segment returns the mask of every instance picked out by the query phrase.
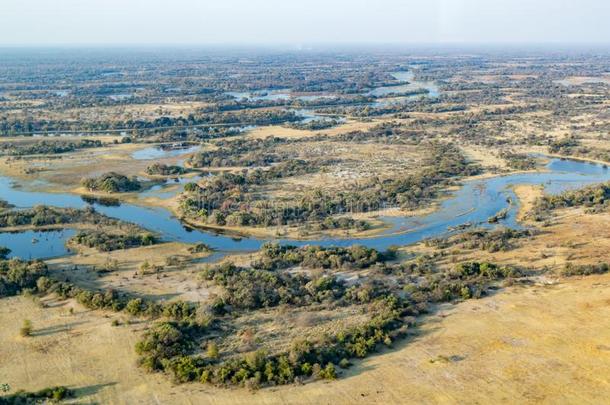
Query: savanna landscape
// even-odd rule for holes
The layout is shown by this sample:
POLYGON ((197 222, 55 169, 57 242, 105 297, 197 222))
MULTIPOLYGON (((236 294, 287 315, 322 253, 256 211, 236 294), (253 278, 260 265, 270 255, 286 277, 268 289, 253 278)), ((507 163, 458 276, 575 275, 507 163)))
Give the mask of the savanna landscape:
POLYGON ((340 46, 285 50, 267 47, 61 48, 0 48, 0 386, 0 404, 56 403, 129 404, 578 403, 606 403, 610 390, 610 52, 604 47, 474 47, 340 46))

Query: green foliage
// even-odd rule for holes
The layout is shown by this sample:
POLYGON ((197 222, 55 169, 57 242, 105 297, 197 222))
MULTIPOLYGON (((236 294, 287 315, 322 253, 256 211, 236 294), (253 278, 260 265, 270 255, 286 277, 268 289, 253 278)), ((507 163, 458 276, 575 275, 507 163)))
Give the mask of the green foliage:
POLYGON ((104 309, 117 312, 124 311, 131 315, 144 317, 157 318, 163 316, 177 321, 192 322, 197 322, 196 305, 181 301, 175 301, 164 303, 159 303, 141 298, 131 298, 120 294, 113 290, 100 291, 98 292, 87 290, 70 283, 53 280, 44 276, 39 278, 36 283, 39 292, 54 293, 63 298, 74 298, 81 304, 90 309, 104 309))
POLYGON ((58 386, 56 387, 47 388, 34 392, 28 392, 21 390, 6 396, 0 397, 0 404, 9 404, 14 405, 40 403, 46 403, 46 401, 58 402, 71 397, 75 394, 71 390, 63 386, 58 386))
POLYGON ((265 243, 260 250, 260 258, 252 264, 252 268, 268 270, 276 270, 295 266, 299 265, 303 267, 312 268, 335 269, 358 269, 367 268, 375 264, 387 260, 385 256, 376 250, 359 245, 354 245, 348 248, 332 247, 310 246, 299 248, 288 245, 280 245, 276 243, 265 243))
POLYGON ((147 167, 146 172, 147 174, 151 175, 174 176, 183 174, 187 171, 183 167, 179 166, 169 166, 165 164, 156 163, 147 167))
POLYGON ((108 172, 96 178, 83 179, 81 183, 86 188, 91 191, 100 191, 110 193, 115 193, 139 191, 142 187, 141 184, 136 177, 127 178, 127 176, 113 172, 108 172))
POLYGON ((59 225, 64 224, 85 223, 97 225, 115 226, 124 225, 125 223, 116 219, 110 218, 97 212, 91 207, 80 209, 51 207, 43 205, 39 205, 30 209, 2 211, 0 211, 0 228, 23 226, 29 225, 36 226, 59 225))
POLYGON ((538 220, 542 220, 553 210, 562 208, 577 207, 586 207, 591 211, 605 210, 608 206, 610 201, 610 183, 598 184, 586 187, 576 190, 569 190, 557 195, 546 195, 538 199, 535 203, 533 211, 534 218, 538 220))
POLYGON ((209 359, 215 360, 219 358, 219 350, 217 345, 216 342, 212 341, 208 343, 207 348, 206 354, 209 359))
POLYGON ((193 342, 188 335, 184 334, 179 325, 173 322, 162 322, 147 331, 142 340, 137 343, 136 348, 136 352, 141 356, 140 360, 140 364, 149 371, 162 370, 165 366, 164 361, 178 356, 187 354, 192 347, 193 342))
POLYGON ((42 276, 46 275, 48 270, 46 264, 41 261, 24 261, 17 259, 0 260, 0 297, 3 297, 17 294, 25 289, 35 288, 37 280, 42 276))
POLYGON ((104 144, 99 140, 82 139, 84 140, 73 141, 55 140, 43 140, 25 143, 14 142, 3 142, 0 146, 0 152, 5 155, 14 156, 36 155, 43 154, 58 154, 70 152, 81 149, 101 147, 104 144))
POLYGON ((453 246, 460 246, 465 249, 471 249, 483 250, 491 252, 506 251, 513 249, 517 240, 529 237, 536 233, 531 230, 517 230, 508 228, 492 229, 475 229, 445 238, 430 239, 426 240, 426 245, 442 248, 447 248, 453 246))
POLYGON ((85 246, 91 248, 95 248, 100 251, 105 252, 142 246, 148 246, 157 243, 157 238, 152 233, 134 233, 132 232, 127 234, 111 233, 95 230, 84 230, 76 233, 70 240, 70 242, 85 246))
POLYGON ((536 163, 536 159, 526 154, 518 153, 507 152, 501 154, 501 157, 506 160, 507 164, 511 169, 523 171, 535 169, 537 165, 536 163))

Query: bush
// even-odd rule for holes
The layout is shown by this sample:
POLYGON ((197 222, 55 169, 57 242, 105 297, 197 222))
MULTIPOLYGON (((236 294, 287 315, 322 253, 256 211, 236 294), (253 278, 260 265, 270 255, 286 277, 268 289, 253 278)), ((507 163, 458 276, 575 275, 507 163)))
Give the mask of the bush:
POLYGON ((32 330, 32 325, 31 321, 26 319, 26 320, 23 321, 23 324, 21 328, 20 329, 20 335, 24 337, 28 337, 31 336, 32 330))
POLYGON ((59 387, 46 388, 36 392, 26 392, 22 390, 8 396, 0 397, 0 404, 23 404, 44 403, 48 400, 56 402, 66 399, 73 396, 73 392, 69 389, 63 386, 57 386, 59 387))
POLYGON ((219 352, 217 344, 212 341, 208 343, 206 353, 208 358, 215 360, 219 358, 219 352))
POLYGON ((607 263, 600 263, 596 265, 575 265, 571 263, 567 263, 561 273, 565 276, 587 275, 600 274, 604 274, 608 272, 610 268, 610 265, 607 263))
POLYGON ((0 260, 5 260, 11 252, 11 249, 1 246, 0 247, 0 260))

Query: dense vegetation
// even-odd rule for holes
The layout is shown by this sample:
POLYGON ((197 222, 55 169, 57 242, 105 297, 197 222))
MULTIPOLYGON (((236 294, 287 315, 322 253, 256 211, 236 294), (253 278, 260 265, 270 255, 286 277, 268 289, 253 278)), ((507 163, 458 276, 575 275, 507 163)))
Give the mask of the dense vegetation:
POLYGON ((146 173, 150 175, 154 175, 173 176, 180 175, 185 173, 185 169, 180 166, 175 166, 173 165, 169 166, 165 164, 156 163, 146 168, 146 173))
POLYGON ((85 140, 73 141, 52 141, 42 140, 30 143, 13 143, 9 142, 5 143, 0 143, 0 154, 12 156, 18 156, 44 154, 58 154, 70 152, 81 149, 99 147, 104 146, 100 140, 95 140, 83 139, 85 140))
POLYGON ((17 259, 8 260, 0 259, 0 298, 3 297, 17 294, 25 289, 35 288, 37 280, 41 277, 47 274, 47 267, 45 263, 41 261, 30 261, 28 262, 17 259))
POLYGON ((181 204, 181 210, 185 216, 216 225, 249 226, 268 226, 322 222, 326 229, 335 226, 352 226, 365 229, 368 225, 356 222, 325 221, 328 217, 339 214, 375 211, 387 207, 416 208, 423 202, 438 197, 442 188, 450 184, 453 178, 472 175, 480 172, 480 167, 467 161, 458 148, 451 144, 435 143, 430 146, 431 152, 428 162, 428 167, 422 170, 418 174, 393 177, 385 179, 373 178, 350 187, 343 191, 331 193, 316 189, 310 190, 295 201, 276 203, 274 201, 253 199, 251 186, 263 184, 270 179, 303 173, 309 166, 304 163, 287 162, 281 165, 274 166, 268 171, 249 171, 242 174, 225 173, 208 180, 203 186, 187 185, 181 204))
POLYGON ((136 177, 132 177, 130 178, 121 174, 113 172, 108 172, 96 178, 88 178, 82 180, 82 186, 91 191, 99 191, 109 193, 114 193, 131 192, 140 190, 142 186, 136 177))
POLYGON ((276 146, 290 142, 284 138, 280 138, 271 136, 264 139, 250 139, 246 138, 229 141, 216 141, 217 149, 199 152, 193 155, 188 162, 193 167, 242 167, 267 166, 282 159, 275 149, 276 146))
POLYGON ((97 230, 83 230, 76 233, 69 241, 69 242, 91 248, 95 248, 100 251, 105 252, 142 246, 148 246, 157 243, 157 238, 151 233, 144 232, 140 233, 133 232, 127 233, 106 232, 97 230))
POLYGON ((147 299, 136 297, 131 297, 125 294, 121 294, 114 290, 94 291, 79 287, 69 282, 58 281, 45 276, 36 279, 36 291, 43 293, 54 293, 63 298, 73 298, 81 304, 90 309, 103 309, 117 312, 122 311, 133 316, 156 318, 162 317, 186 322, 187 321, 195 322, 198 316, 196 305, 181 301, 176 301, 165 303, 159 303, 147 299))
POLYGON ((280 245, 276 243, 268 243, 263 246, 259 252, 259 259, 252 263, 252 268, 270 271, 287 268, 297 265, 309 268, 338 269, 358 269, 367 268, 377 263, 386 261, 394 258, 393 252, 380 253, 376 250, 362 246, 356 245, 347 248, 333 247, 308 246, 300 248, 294 246, 280 245))
MULTIPOLYGON (((259 349, 242 356, 219 357, 217 347, 209 343, 207 354, 193 354, 200 340, 210 334, 215 335, 218 329, 214 322, 196 325, 177 322, 162 322, 151 329, 137 345, 141 365, 151 371, 166 371, 176 382, 197 381, 222 385, 245 385, 254 389, 262 385, 285 384, 312 378, 337 378, 337 365, 349 366, 349 359, 364 357, 377 350, 380 344, 391 345, 394 340, 404 336, 412 316, 425 311, 428 302, 441 302, 480 296, 491 282, 521 274, 514 269, 486 263, 471 262, 458 264, 453 271, 439 272, 429 267, 416 264, 379 267, 379 271, 394 276, 396 283, 366 282, 349 287, 335 277, 327 275, 311 279, 307 276, 264 270, 240 268, 229 263, 208 269, 203 273, 204 277, 213 280, 226 289, 225 301, 213 305, 217 316, 230 311, 233 317, 238 316, 244 311, 277 305, 300 306, 323 302, 339 305, 366 305, 369 321, 361 325, 338 331, 333 336, 321 336, 315 340, 296 340, 287 352, 271 353, 264 349, 259 349)), ((277 250, 278 246, 268 246, 267 250, 277 250)), ((215 322, 227 322, 224 317, 215 322)))
POLYGON ((526 154, 514 153, 508 152, 501 154, 501 157, 506 160, 507 163, 510 168, 516 170, 532 170, 536 168, 536 159, 526 154))
MULTIPOLYGON (((108 217, 95 211, 94 207, 88 207, 81 209, 52 207, 43 205, 39 205, 29 209, 0 211, 0 228, 23 226, 29 225, 39 227, 54 225, 82 223, 104 226, 121 226, 127 224, 119 220, 108 217)), ((128 227, 134 227, 130 223, 128 227)))
POLYGON ((18 210, 9 210, 0 212, 0 228, 22 226, 32 225, 33 226, 43 226, 83 222, 94 223, 99 223, 108 221, 113 222, 117 221, 99 214, 90 208, 82 209, 62 208, 58 208, 40 205, 30 209, 18 210))
POLYGON ((489 252, 506 251, 513 249, 516 243, 519 239, 531 237, 536 233, 532 230, 518 230, 507 228, 502 228, 493 230, 485 229, 476 229, 460 233, 454 236, 443 238, 429 239, 425 241, 427 246, 434 246, 440 248, 446 248, 458 246, 464 249, 475 250, 484 250, 489 252))
POLYGON ((536 201, 531 215, 537 220, 541 221, 547 217, 553 210, 572 207, 585 207, 590 212, 596 212, 606 210, 610 201, 610 183, 605 183, 585 187, 577 190, 569 190, 556 195, 544 195, 536 201))

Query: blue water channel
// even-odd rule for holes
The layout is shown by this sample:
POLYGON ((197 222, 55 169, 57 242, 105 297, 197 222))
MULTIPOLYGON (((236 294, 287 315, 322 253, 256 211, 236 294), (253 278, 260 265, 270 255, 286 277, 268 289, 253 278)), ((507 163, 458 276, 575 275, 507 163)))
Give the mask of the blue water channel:
MULTIPOLYGON (((426 238, 443 236, 457 227, 468 225, 489 227, 496 226, 487 223, 487 219, 505 208, 509 211, 507 217, 500 221, 499 225, 516 228, 520 226, 516 220, 519 202, 510 186, 521 184, 544 185, 546 193, 556 193, 594 183, 610 181, 610 171, 602 165, 574 160, 551 159, 544 172, 522 173, 463 182, 462 186, 442 201, 438 209, 431 214, 413 217, 383 218, 393 224, 392 230, 372 238, 329 238, 305 241, 278 239, 281 243, 298 245, 346 246, 358 244, 382 250, 394 245, 406 245, 418 242, 426 238)), ((204 243, 219 251, 232 252, 256 250, 268 240, 249 237, 238 238, 185 226, 166 209, 146 207, 123 203, 118 206, 107 206, 95 202, 91 203, 97 211, 114 218, 135 223, 160 234, 164 240, 191 243, 204 243)), ((10 248, 15 256, 26 258, 50 258, 68 254, 63 244, 74 232, 70 230, 50 232, 29 231, 21 233, 0 233, 0 245, 10 248)), ((0 197, 19 208, 32 207, 39 204, 61 207, 81 208, 89 204, 78 195, 32 191, 18 185, 7 177, 0 177, 0 197)))

